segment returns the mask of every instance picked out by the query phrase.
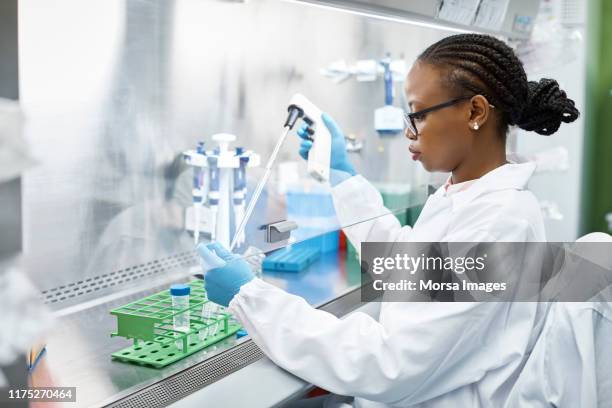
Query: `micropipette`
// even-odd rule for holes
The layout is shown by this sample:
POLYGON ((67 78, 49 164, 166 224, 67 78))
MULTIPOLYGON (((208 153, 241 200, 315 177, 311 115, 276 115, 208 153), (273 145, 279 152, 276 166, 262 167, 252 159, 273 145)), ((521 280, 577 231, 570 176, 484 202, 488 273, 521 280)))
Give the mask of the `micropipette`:
POLYGON ((235 233, 230 246, 229 251, 232 252, 250 217, 265 185, 271 173, 273 165, 280 148, 283 144, 286 137, 293 126, 286 125, 281 136, 276 145, 273 152, 266 165, 263 177, 259 182, 256 187, 242 219, 235 233))
POLYGON ((331 135, 325 125, 319 125, 322 120, 322 111, 301 94, 295 94, 290 101, 288 108, 288 115, 281 136, 276 145, 266 165, 263 177, 259 182, 250 200, 244 215, 236 231, 229 248, 230 252, 234 249, 247 223, 250 218, 261 193, 271 173, 276 157, 288 134, 299 118, 303 118, 308 126, 308 131, 311 136, 317 134, 313 141, 313 145, 310 150, 308 160, 308 173, 319 181, 327 181, 329 177, 329 173, 331 152, 331 135))

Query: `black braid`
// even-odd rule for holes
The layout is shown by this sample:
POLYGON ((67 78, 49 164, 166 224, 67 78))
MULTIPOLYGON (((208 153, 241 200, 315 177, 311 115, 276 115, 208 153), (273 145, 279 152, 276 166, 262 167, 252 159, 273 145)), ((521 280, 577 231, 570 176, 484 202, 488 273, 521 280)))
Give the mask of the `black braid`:
POLYGON ((510 47, 503 42, 491 36, 478 34, 461 34, 445 38, 427 48, 419 57, 419 60, 448 70, 448 83, 458 94, 463 95, 467 90, 471 94, 481 94, 500 111, 500 132, 505 135, 509 125, 517 125, 523 129, 545 135, 549 135, 557 131, 562 121, 568 123, 576 120, 579 115, 574 103, 559 86, 557 82, 551 79, 543 79, 538 82, 528 81, 522 63, 510 47))

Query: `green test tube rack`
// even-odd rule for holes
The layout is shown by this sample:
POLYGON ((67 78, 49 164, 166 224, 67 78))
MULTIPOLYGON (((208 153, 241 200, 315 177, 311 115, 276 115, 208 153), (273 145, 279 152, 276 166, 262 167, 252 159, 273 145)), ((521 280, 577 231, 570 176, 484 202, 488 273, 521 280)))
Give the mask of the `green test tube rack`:
POLYGON ((234 335, 241 327, 228 312, 221 312, 206 321, 201 317, 202 308, 208 301, 202 280, 195 280, 188 283, 191 289, 189 303, 189 307, 181 310, 174 310, 169 289, 154 294, 110 311, 117 319, 117 332, 111 333, 111 337, 118 336, 133 340, 133 345, 113 353, 112 358, 119 361, 157 368, 161 368, 180 360, 226 338, 234 335), (188 310, 190 315, 190 330, 186 332, 174 330, 173 321, 174 316, 183 313, 188 310))

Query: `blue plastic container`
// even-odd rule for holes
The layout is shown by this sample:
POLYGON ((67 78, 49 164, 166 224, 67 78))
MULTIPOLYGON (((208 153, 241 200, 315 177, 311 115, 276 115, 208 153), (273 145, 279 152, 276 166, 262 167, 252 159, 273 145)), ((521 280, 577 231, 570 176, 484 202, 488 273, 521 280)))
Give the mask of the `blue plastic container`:
POLYGON ((314 187, 307 191, 300 188, 292 188, 287 191, 287 209, 288 219, 296 221, 299 227, 292 235, 297 242, 293 247, 300 248, 309 248, 318 249, 321 253, 325 253, 338 250, 339 240, 339 230, 333 228, 337 222, 333 200, 330 191, 320 187, 314 187))

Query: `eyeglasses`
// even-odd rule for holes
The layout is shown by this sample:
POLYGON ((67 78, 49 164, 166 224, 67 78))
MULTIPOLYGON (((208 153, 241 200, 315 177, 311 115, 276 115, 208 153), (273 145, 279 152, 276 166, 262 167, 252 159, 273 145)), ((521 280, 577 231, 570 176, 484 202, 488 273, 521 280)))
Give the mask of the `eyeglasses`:
MULTIPOLYGON (((454 105, 464 100, 469 99, 476 95, 470 96, 465 96, 453 99, 443 103, 439 104, 433 106, 416 112, 410 113, 406 113, 404 116, 404 120, 405 124, 410 131, 414 136, 419 136, 419 129, 417 125, 418 122, 421 122, 426 114, 434 111, 454 105)), ((495 106, 489 104, 490 108, 495 108, 495 106)))

